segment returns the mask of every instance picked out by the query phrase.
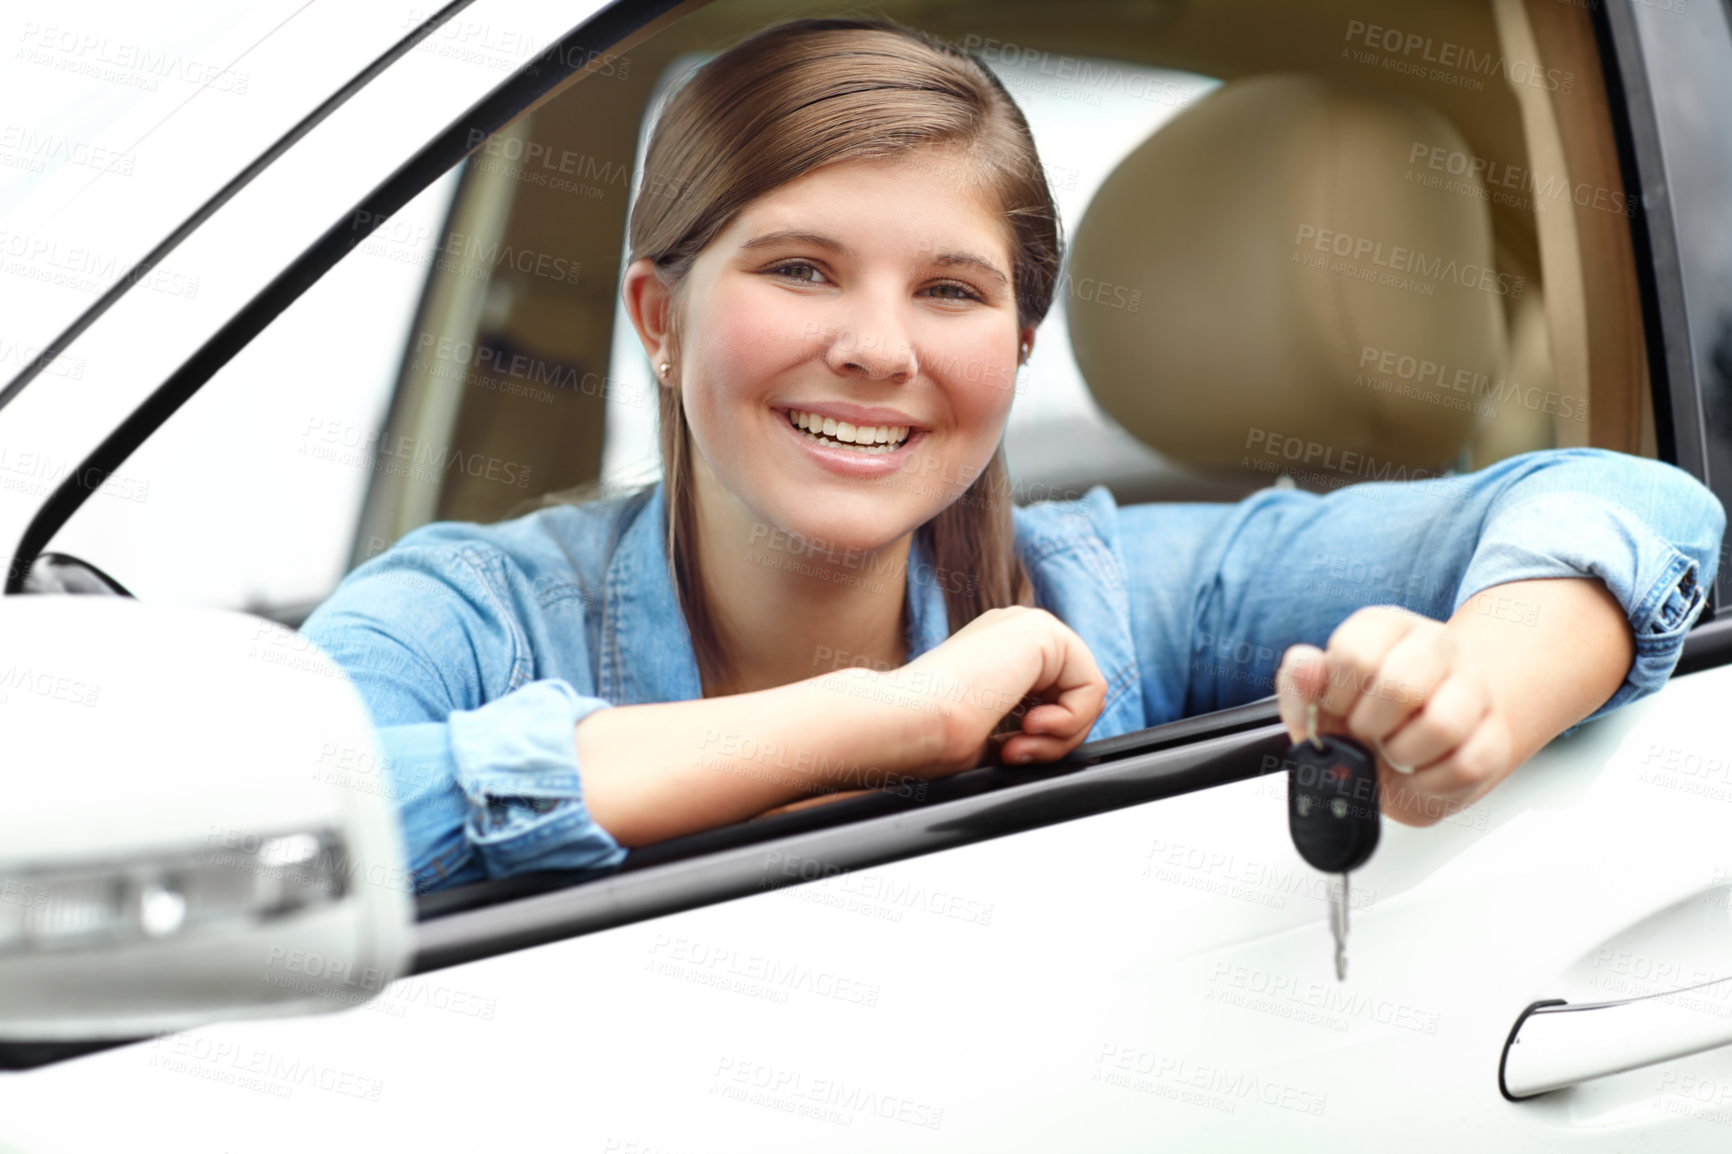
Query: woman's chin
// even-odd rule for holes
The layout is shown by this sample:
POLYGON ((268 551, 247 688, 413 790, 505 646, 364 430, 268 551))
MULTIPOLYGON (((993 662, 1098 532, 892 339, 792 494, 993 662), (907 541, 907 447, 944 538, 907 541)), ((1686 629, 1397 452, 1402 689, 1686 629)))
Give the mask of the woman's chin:
POLYGON ((893 545, 923 522, 916 513, 890 513, 882 508, 882 501, 866 498, 858 501, 842 500, 822 500, 823 516, 814 517, 810 508, 804 509, 780 522, 784 531, 805 541, 816 552, 833 551, 838 554, 851 553, 857 555, 869 554, 893 545))

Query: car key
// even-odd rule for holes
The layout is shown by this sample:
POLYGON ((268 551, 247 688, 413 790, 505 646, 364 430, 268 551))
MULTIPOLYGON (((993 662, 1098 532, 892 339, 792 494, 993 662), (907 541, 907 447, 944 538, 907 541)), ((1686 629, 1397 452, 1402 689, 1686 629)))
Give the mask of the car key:
POLYGON ((1378 843, 1381 826, 1380 802, 1375 758, 1360 742, 1340 734, 1319 736, 1316 731, 1317 705, 1311 704, 1308 714, 1308 734, 1288 750, 1289 828, 1296 849, 1309 864, 1323 872, 1340 874, 1339 887, 1331 887, 1330 925, 1335 944, 1335 966, 1338 980, 1345 980, 1348 921, 1349 873, 1369 860, 1378 843))

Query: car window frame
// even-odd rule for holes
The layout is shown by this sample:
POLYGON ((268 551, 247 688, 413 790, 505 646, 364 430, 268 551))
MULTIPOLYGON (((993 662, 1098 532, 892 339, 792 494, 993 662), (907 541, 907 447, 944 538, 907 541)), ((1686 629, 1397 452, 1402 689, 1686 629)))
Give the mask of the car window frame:
MULTIPOLYGON (((1703 482, 1726 504, 1732 507, 1732 477, 1716 478, 1711 474, 1697 334, 1691 332, 1688 280, 1695 257, 1681 239, 1680 207, 1674 200, 1671 157, 1704 148, 1721 150, 1725 133, 1703 132, 1661 105, 1648 74, 1648 48, 1663 39, 1691 37, 1697 31, 1684 23, 1682 9, 1667 11, 1668 20, 1642 20, 1635 5, 1598 4, 1592 10, 1610 98, 1625 114, 1613 121, 1627 188, 1640 189, 1643 211, 1629 218, 1636 251, 1660 456, 1703 482)), ((1703 620, 1732 614, 1732 574, 1722 562, 1703 620)), ((1719 63, 1732 70, 1732 1, 1710 0, 1696 8, 1695 18, 1715 13, 1730 35, 1719 63)), ((1732 187, 1723 187, 1724 200, 1732 200, 1732 187)))
POLYGON ((1025 768, 986 766, 933 781, 925 797, 911 800, 880 793, 705 831, 630 851, 625 862, 609 871, 563 871, 520 875, 419 896, 410 976, 789 886, 1037 829, 1279 771, 1290 741, 1273 697, 1083 745, 1059 763, 1025 768))
MULTIPOLYGON (((1732 507, 1732 477, 1718 487, 1708 472, 1702 389, 1690 331, 1685 266, 1688 254, 1679 241, 1677 210, 1673 201, 1659 111, 1647 72, 1643 42, 1656 34, 1687 35, 1689 30, 1675 24, 1651 23, 1643 29, 1630 5, 1598 4, 1591 7, 1625 187, 1641 190, 1643 211, 1629 217, 1643 317, 1659 457, 1690 474, 1732 507)), ((1673 677, 1732 661, 1732 608, 1720 590, 1732 591, 1732 576, 1723 560, 1705 610, 1687 636, 1673 677)), ((1732 27, 1732 0, 1721 0, 1721 17, 1732 27)), ((1725 61, 1732 68, 1732 51, 1725 61)))

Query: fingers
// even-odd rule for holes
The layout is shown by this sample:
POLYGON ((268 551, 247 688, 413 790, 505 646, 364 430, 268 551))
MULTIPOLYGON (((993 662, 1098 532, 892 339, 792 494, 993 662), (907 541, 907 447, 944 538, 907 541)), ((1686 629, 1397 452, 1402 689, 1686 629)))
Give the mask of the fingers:
MULTIPOLYGON (((1061 702, 1069 695, 1078 691, 1095 692, 1104 703, 1105 681, 1091 653, 1079 635, 1043 609, 1029 612, 1024 619, 1030 621, 1032 626, 1046 631, 1045 643, 1041 648, 1043 664, 1029 693, 1036 694, 1056 691, 1061 702)), ((1074 698, 1079 704, 1084 698, 1074 698)))
MULTIPOLYGON (((1303 733, 1305 707, 1309 699, 1318 702, 1319 731, 1341 731, 1377 748, 1417 713, 1454 666, 1457 656, 1453 641, 1442 624, 1394 606, 1376 606, 1355 612, 1334 631, 1319 661, 1314 646, 1296 646, 1289 651, 1298 691, 1281 694, 1282 717, 1296 741, 1303 733)), ((1419 764, 1392 752, 1387 758, 1404 766, 1419 764)), ((1433 760, 1443 751, 1428 748, 1433 760)))
POLYGON ((1384 812, 1408 825, 1430 825, 1476 801, 1513 769, 1514 739, 1506 719, 1496 707, 1484 675, 1463 657, 1455 637, 1444 624, 1394 606, 1375 606, 1357 611, 1334 631, 1325 650, 1299 644, 1288 649, 1277 675, 1279 715, 1295 743, 1306 735, 1308 704, 1318 704, 1318 733, 1346 733, 1376 752, 1384 812))
POLYGON ((1002 760, 1008 765, 1057 760, 1082 743, 1092 728, 1096 714, 1078 713, 1058 703, 1043 703, 1028 710, 1023 716, 1021 732, 1007 736, 1001 751, 1002 760))
POLYGON ((1338 717, 1349 719, 1363 694, 1376 689, 1378 675, 1386 657, 1418 624, 1430 620, 1392 606, 1376 606, 1357 611, 1345 620, 1330 637, 1326 653, 1329 670, 1328 684, 1320 703, 1321 709, 1338 717))
POLYGON ((1037 704, 1026 711, 1021 720, 1021 732, 1006 736, 1000 758, 1007 764, 1053 761, 1063 757, 1085 740, 1100 712, 1099 695, 1089 695, 1080 709, 1076 707, 1075 699, 1067 703, 1062 696, 1060 701, 1037 704))
POLYGON ((1105 680, 1087 646, 1076 633, 1042 610, 1039 626, 1047 630, 1046 644, 1042 646, 1042 667, 1027 694, 1044 699, 1044 703, 1030 710, 1023 718, 1024 732, 1031 732, 1031 721, 1054 734, 1086 734, 1103 709, 1107 689, 1105 680))
POLYGON ((1105 680, 1084 641, 1072 630, 1046 611, 1034 610, 1017 619, 1042 633, 1041 666, 1026 696, 1043 699, 1026 711, 1021 720, 1022 732, 1007 739, 1002 751, 1005 762, 1013 764, 1055 760, 1082 743, 1103 709, 1107 689, 1105 680))
POLYGON ((1307 735, 1309 705, 1320 697, 1326 682, 1326 666, 1323 652, 1312 645, 1298 644, 1289 647, 1283 657, 1276 674, 1278 708, 1281 719, 1286 726, 1291 740, 1296 743, 1307 735))
POLYGON ((1421 709, 1381 744, 1383 767, 1390 772, 1381 778, 1384 811, 1394 819, 1413 826, 1430 826, 1476 802, 1513 769, 1514 740, 1506 718, 1494 707, 1485 681, 1471 665, 1457 665, 1434 690, 1421 709))
POLYGON ((1514 748, 1513 736, 1501 715, 1492 710, 1482 719, 1462 743, 1454 748, 1441 760, 1420 769, 1412 777, 1394 785, 1403 813, 1419 813, 1426 819, 1409 824, 1431 824, 1445 815, 1475 802, 1506 776, 1510 769, 1514 748))
POLYGON ((922 685, 945 686, 939 712, 938 765, 964 767, 980 764, 981 756, 1011 763, 1055 760, 1084 741, 1104 707, 1107 685, 1083 639, 1046 609, 1012 606, 985 611, 933 650, 911 663, 922 685), (994 734, 1009 727, 1021 732, 994 734))
MULTIPOLYGON (((1435 629, 1416 628, 1408 631, 1382 656, 1381 661, 1361 683, 1359 694, 1346 715, 1349 731, 1367 740, 1380 741, 1406 725, 1423 703, 1429 711, 1432 691, 1446 678, 1453 660, 1453 643, 1440 625, 1435 629)), ((1403 765, 1418 765, 1442 755, 1441 748, 1423 762, 1402 758, 1403 765)))
POLYGON ((1078 742, 1092 727, 1104 707, 1106 688, 1104 679, 1085 650, 1082 651, 1088 669, 1074 673, 1078 680, 1068 684, 1062 682, 1046 687, 1037 687, 1037 691, 1050 700, 1028 711, 1023 718, 1024 732, 1031 732, 1031 718, 1044 719, 1036 723, 1042 730, 1055 736, 1074 733, 1078 742))
POLYGON ((1442 760, 1471 736, 1490 709, 1490 699, 1482 679, 1467 674, 1454 674, 1444 678, 1425 702, 1422 709, 1414 713, 1394 733, 1380 736, 1383 756, 1393 764, 1416 769, 1428 769, 1442 760))

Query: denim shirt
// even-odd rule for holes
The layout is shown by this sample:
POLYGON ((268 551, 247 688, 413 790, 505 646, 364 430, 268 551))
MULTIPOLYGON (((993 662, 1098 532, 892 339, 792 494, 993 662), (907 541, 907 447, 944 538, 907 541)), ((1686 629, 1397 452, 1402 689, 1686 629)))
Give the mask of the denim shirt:
MULTIPOLYGON (((1591 575, 1601 578, 1628 616, 1636 657, 1622 685, 1587 721, 1655 691, 1669 676, 1716 573, 1726 513, 1710 491, 1675 466, 1604 450, 1573 448, 1525 452, 1473 473, 1418 481, 1360 483, 1325 494, 1270 487, 1237 502, 1117 506, 1107 490, 1015 509, 1016 545, 1040 603, 1082 636, 1108 683, 1104 707, 1088 736, 1103 738, 1270 696, 1284 649, 1302 642, 1324 647, 1333 629, 1359 607, 1389 603, 1444 621, 1479 591, 1514 580, 1591 575)), ((615 866, 626 852, 586 811, 573 730, 601 707, 700 699, 700 676, 667 561, 664 495, 659 484, 632 495, 543 509, 501 524, 432 523, 353 571, 301 630, 345 669, 370 708, 384 755, 383 772, 403 822, 417 888, 424 891, 523 871, 615 866)), ((942 583, 916 537, 905 576, 910 661, 949 636, 942 583)), ((1512 622, 1533 623, 1538 608, 1494 592, 1473 608, 1512 622)))

